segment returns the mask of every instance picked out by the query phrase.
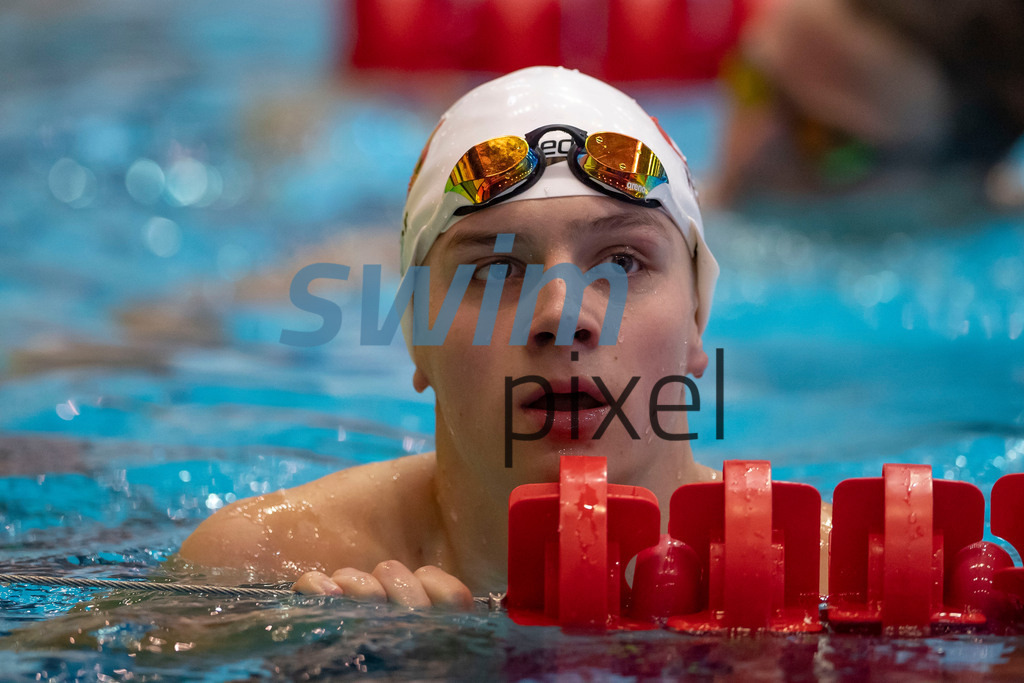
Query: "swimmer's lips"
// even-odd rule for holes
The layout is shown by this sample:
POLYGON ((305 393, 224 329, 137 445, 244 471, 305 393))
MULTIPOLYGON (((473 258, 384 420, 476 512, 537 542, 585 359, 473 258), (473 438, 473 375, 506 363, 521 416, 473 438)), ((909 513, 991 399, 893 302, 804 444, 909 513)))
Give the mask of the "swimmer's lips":
MULTIPOLYGON (((531 393, 519 404, 534 425, 534 431, 542 430, 547 419, 550 399, 552 422, 548 437, 560 440, 572 440, 572 430, 574 394, 570 381, 551 381, 552 391, 550 397, 541 387, 531 393)), ((603 420, 609 409, 603 394, 589 378, 579 377, 578 390, 575 394, 578 426, 578 440, 589 440, 603 420)))

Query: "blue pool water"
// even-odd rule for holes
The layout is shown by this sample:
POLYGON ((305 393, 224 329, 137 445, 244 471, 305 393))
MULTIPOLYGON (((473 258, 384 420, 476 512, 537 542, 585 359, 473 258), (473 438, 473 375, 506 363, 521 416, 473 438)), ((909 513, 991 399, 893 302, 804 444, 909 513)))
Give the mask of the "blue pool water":
MULTIPOLYGON (((359 239, 331 253, 349 266, 392 255, 407 174, 445 101, 470 82, 385 86, 360 80, 331 82, 330 6, 263 2, 159 5, 96 1, 57 11, 24 1, 0 11, 0 381, 0 571, 103 578, 185 578, 170 556, 199 521, 231 500, 298 484, 347 466, 432 449, 433 405, 412 390, 405 347, 362 347, 357 344, 358 296, 336 293, 346 317, 339 339, 317 350, 282 346, 278 334, 313 323, 287 303, 287 280, 317 245, 359 230, 359 239), (140 338, 123 313, 142 308, 175 313, 209 334, 190 341, 177 335, 186 324, 140 338), (250 278, 259 272, 280 274, 260 289, 250 278), (388 140, 384 154, 369 140, 388 140)), ((704 346, 725 349, 725 439, 714 440, 714 412, 705 409, 694 418, 697 457, 715 467, 728 458, 771 458, 776 478, 814 483, 826 498, 845 477, 879 476, 883 462, 931 463, 935 476, 973 482, 986 492, 1000 475, 1024 469, 1024 225, 1021 216, 960 217, 937 210, 932 226, 913 225, 885 200, 869 206, 766 206, 756 213, 707 215, 708 239, 724 268, 704 346)), ((911 641, 828 635, 729 639, 654 632, 583 637, 514 625, 501 614, 445 615, 313 599, 266 602, 0 586, 0 668, 8 678, 136 680, 307 678, 344 675, 410 678, 681 678, 858 679, 870 675, 908 680, 965 674, 1018 679, 1024 642, 1016 636, 952 636, 911 641)), ((713 89, 636 93, 680 142, 699 177, 713 166, 719 102, 713 89)))

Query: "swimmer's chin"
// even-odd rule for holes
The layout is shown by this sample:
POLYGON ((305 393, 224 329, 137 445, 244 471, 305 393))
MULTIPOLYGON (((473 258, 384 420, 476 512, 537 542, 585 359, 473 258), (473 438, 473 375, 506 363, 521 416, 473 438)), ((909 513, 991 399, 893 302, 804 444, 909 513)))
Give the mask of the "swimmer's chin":
POLYGON ((565 441, 545 440, 526 443, 516 442, 514 449, 513 470, 519 470, 519 474, 529 473, 529 480, 535 482, 558 482, 561 456, 610 457, 610 453, 599 440, 576 441, 565 441))

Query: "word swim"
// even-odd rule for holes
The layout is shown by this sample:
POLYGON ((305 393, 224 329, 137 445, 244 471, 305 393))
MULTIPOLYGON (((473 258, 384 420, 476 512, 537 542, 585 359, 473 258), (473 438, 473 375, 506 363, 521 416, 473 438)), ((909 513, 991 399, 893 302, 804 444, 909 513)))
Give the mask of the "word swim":
MULTIPOLYGON (((411 266, 402 281, 382 325, 379 317, 381 306, 381 265, 364 265, 361 311, 360 345, 390 345, 411 300, 413 309, 411 341, 413 345, 434 346, 443 344, 467 289, 478 270, 477 265, 458 265, 432 329, 429 324, 430 266, 411 266)), ((527 344, 531 324, 540 290, 550 282, 561 278, 565 284, 565 297, 555 341, 555 345, 570 345, 573 341, 582 305, 584 288, 600 279, 609 283, 609 295, 599 338, 599 345, 611 345, 616 342, 624 312, 629 279, 620 264, 605 262, 584 272, 573 263, 559 263, 546 270, 539 264, 530 264, 526 267, 509 342, 513 346, 527 344)), ((321 328, 312 331, 282 330, 279 342, 290 346, 311 347, 329 343, 341 330, 342 310, 336 303, 310 293, 309 286, 316 279, 348 280, 349 266, 330 263, 314 263, 299 270, 290 284, 290 299, 295 306, 322 318, 321 328)), ((496 264, 489 267, 473 340, 474 345, 490 345, 508 269, 508 264, 496 264)), ((498 234, 493 253, 511 253, 515 234, 498 234)))
MULTIPOLYGON (((591 378, 601 395, 601 400, 580 391, 579 377, 571 377, 567 401, 555 393, 547 379, 536 374, 515 378, 506 375, 504 389, 504 446, 505 468, 511 468, 513 460, 513 442, 539 440, 548 435, 555 424, 555 415, 568 407, 570 427, 569 438, 575 440, 580 438, 579 419, 581 404, 585 402, 584 410, 607 407, 608 412, 590 439, 599 440, 617 417, 632 440, 639 440, 640 436, 623 411, 625 402, 641 378, 637 376, 632 377, 618 397, 614 396, 599 376, 591 378), (513 389, 528 383, 538 385, 543 391, 543 396, 534 403, 544 406, 544 424, 535 432, 521 433, 514 431, 512 425, 514 414, 513 389)), ((659 379, 652 388, 648 403, 648 415, 651 429, 658 438, 670 441, 695 440, 699 435, 695 432, 676 433, 668 431, 661 424, 658 413, 674 411, 699 411, 701 406, 700 395, 696 382, 684 375, 669 375, 659 379), (689 404, 664 404, 659 401, 662 389, 672 384, 684 384, 693 400, 689 404)), ((716 352, 715 386, 716 440, 724 439, 724 349, 718 348, 716 352)), ((577 360, 577 352, 572 352, 572 360, 577 360)))

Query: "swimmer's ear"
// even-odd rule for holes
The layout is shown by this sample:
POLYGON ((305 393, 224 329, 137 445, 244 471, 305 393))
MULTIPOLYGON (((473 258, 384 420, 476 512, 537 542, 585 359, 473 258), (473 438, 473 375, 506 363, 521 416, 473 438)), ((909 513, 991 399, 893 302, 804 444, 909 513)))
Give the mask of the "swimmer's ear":
POLYGON ((413 363, 415 368, 412 380, 414 389, 419 393, 423 392, 432 385, 429 377, 423 368, 423 359, 421 355, 423 346, 410 346, 410 351, 413 363))
POLYGON ((709 363, 709 359, 703 348, 703 341, 697 317, 699 309, 699 300, 697 292, 696 269, 690 270, 693 275, 693 286, 691 290, 694 317, 692 321, 694 324, 692 328, 692 340, 687 346, 687 370, 696 378, 701 378, 709 363))
POLYGON ((699 378, 703 375, 709 363, 709 357, 703 349, 703 344, 701 335, 697 334, 695 340, 688 345, 687 369, 694 377, 699 378))
POLYGON ((413 379, 413 385, 415 390, 419 393, 421 393, 430 386, 430 382, 425 373, 417 366, 414 372, 413 379))

